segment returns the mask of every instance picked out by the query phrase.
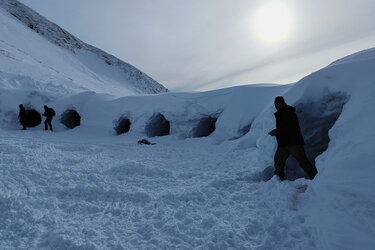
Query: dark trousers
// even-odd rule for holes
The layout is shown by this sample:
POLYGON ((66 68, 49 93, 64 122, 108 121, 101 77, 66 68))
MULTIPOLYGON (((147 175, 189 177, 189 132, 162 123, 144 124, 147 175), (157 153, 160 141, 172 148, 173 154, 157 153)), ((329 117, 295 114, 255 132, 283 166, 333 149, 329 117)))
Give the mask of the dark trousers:
POLYGON ((23 126, 23 130, 26 130, 26 123, 25 118, 20 118, 20 120, 19 120, 22 126, 23 126))
POLYGON ((46 117, 46 119, 44 123, 45 127, 45 130, 48 130, 48 125, 51 131, 54 130, 52 128, 52 123, 51 125, 52 119, 52 117, 46 117))
POLYGON ((297 145, 293 146, 285 146, 281 147, 281 146, 278 147, 274 158, 275 170, 275 174, 279 176, 280 180, 284 180, 284 171, 285 163, 290 154, 291 155, 297 160, 299 164, 302 168, 308 175, 311 179, 313 179, 317 173, 317 169, 313 166, 307 158, 303 145, 297 145))

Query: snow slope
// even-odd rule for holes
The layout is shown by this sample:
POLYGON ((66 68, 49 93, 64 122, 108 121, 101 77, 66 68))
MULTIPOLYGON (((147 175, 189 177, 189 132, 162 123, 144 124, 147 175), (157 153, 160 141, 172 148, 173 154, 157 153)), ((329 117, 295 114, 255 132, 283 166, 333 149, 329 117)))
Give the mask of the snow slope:
POLYGON ((81 41, 58 26, 49 21, 18 1, 12 0, 0 0, 0 88, 27 89, 62 93, 74 93, 91 90, 100 93, 107 93, 118 97, 127 95, 140 94, 150 94, 166 92, 166 88, 136 68, 103 51, 81 41))

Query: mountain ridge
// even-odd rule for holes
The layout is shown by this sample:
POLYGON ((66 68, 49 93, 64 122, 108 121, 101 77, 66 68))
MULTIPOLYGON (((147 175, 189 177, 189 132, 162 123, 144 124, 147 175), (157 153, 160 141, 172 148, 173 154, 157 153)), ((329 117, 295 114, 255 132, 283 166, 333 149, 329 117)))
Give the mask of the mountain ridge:
POLYGON ((71 34, 67 31, 55 24, 25 5, 15 0, 0 0, 0 7, 20 22, 50 42, 76 55, 85 52, 91 53, 98 56, 100 60, 104 62, 107 65, 118 69, 124 73, 123 80, 133 88, 137 89, 139 93, 153 94, 167 92, 169 91, 162 85, 143 72, 131 65, 100 49, 86 43, 71 34))

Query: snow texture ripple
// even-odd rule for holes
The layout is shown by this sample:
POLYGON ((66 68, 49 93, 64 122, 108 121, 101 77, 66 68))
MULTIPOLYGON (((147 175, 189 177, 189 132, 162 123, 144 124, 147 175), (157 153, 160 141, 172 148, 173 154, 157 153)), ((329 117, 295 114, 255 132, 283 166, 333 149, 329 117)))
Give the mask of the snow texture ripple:
POLYGON ((257 152, 233 151, 227 147, 214 145, 209 139, 183 141, 172 138, 163 140, 156 146, 140 146, 135 143, 136 139, 129 137, 126 141, 116 140, 108 144, 104 143, 98 138, 97 142, 88 144, 71 138, 72 142, 59 142, 63 137, 35 131, 15 131, 7 134, 2 131, 0 173, 0 206, 1 212, 0 249, 208 249, 315 249, 314 230, 306 224, 305 216, 298 211, 299 203, 293 197, 298 186, 309 181, 286 182, 282 183, 275 179, 268 182, 250 181, 252 174, 248 172, 248 165, 257 164, 257 152))

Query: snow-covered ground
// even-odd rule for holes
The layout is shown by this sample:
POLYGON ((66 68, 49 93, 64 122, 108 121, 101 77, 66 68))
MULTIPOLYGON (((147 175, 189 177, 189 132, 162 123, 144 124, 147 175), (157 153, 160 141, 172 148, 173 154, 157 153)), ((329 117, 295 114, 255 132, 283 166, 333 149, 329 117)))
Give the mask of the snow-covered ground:
POLYGON ((1 131, 0 194, 1 223, 0 249, 190 249, 194 248, 211 249, 253 249, 316 249, 317 239, 315 231, 307 222, 303 211, 298 211, 306 197, 297 192, 297 187, 310 181, 280 182, 274 179, 268 182, 259 182, 252 167, 261 166, 262 157, 256 149, 244 150, 235 150, 224 144, 217 146, 211 138, 181 140, 173 136, 153 139, 159 143, 154 146, 143 146, 136 143, 141 135, 136 134, 115 137, 95 136, 81 128, 63 133, 52 133, 41 131, 1 131))

